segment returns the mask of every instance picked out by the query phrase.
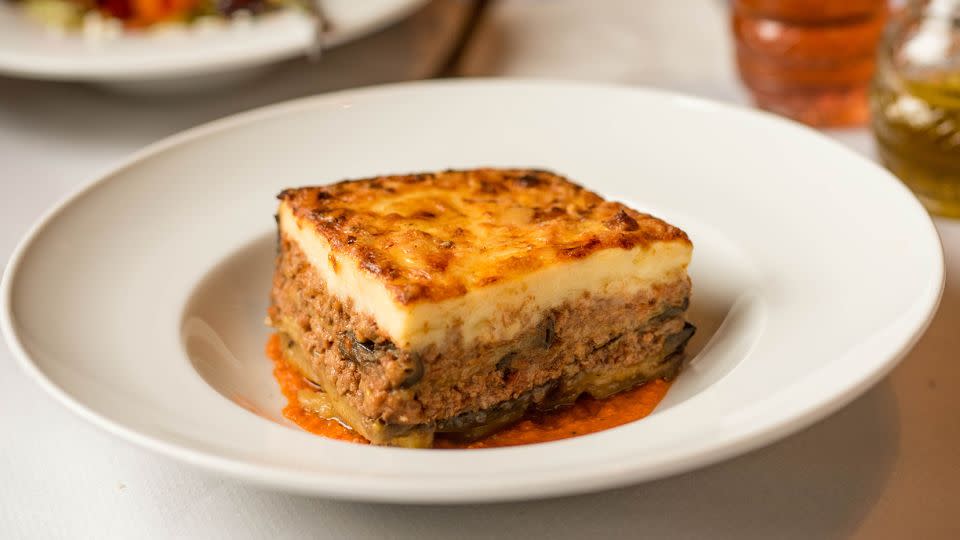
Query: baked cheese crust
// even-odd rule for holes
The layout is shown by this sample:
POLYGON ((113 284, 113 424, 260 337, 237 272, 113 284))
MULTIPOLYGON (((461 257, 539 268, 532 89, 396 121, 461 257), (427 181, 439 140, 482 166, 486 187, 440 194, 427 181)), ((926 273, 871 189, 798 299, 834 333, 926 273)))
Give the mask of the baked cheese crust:
POLYGON ((339 182, 331 185, 286 190, 280 194, 279 223, 281 233, 296 243, 325 281, 331 294, 350 300, 356 309, 370 316, 398 347, 417 349, 454 336, 466 342, 504 340, 535 323, 544 311, 585 294, 603 297, 634 293, 685 277, 693 247, 685 232, 659 219, 604 198, 556 174, 539 170, 511 169, 478 169, 382 177, 339 182))

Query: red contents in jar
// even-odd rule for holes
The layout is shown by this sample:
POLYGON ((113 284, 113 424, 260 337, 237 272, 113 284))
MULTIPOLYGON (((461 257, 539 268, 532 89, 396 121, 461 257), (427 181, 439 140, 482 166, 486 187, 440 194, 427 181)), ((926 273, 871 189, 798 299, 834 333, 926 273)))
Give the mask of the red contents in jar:
POLYGON ((737 0, 734 4, 732 23, 736 44, 736 58, 741 77, 759 107, 820 127, 860 125, 868 120, 867 89, 874 70, 876 46, 886 21, 888 9, 886 0, 852 0, 841 2, 834 0, 737 0))

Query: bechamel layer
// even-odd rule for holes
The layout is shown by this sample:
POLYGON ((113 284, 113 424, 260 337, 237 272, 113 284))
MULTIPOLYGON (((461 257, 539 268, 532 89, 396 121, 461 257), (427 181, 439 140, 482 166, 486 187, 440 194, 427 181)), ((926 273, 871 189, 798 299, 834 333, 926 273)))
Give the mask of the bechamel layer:
POLYGON ((465 345, 477 342, 492 342, 510 339, 542 318, 543 313, 587 293, 596 297, 627 296, 684 278, 693 249, 686 241, 663 241, 629 249, 611 248, 598 251, 584 258, 555 264, 516 278, 468 291, 464 295, 435 302, 420 302, 404 305, 395 300, 388 289, 375 276, 360 268, 358 261, 346 254, 333 251, 329 243, 307 223, 301 224, 286 205, 280 205, 279 224, 281 232, 298 245, 326 285, 329 292, 342 300, 350 300, 357 311, 371 316, 383 332, 399 347, 416 350, 444 341, 450 332, 459 332, 465 345))

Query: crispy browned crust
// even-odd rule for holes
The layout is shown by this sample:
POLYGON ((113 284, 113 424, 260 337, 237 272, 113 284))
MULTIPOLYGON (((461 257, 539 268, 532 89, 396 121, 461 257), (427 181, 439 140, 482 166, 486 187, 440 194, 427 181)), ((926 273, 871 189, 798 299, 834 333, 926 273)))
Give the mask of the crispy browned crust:
POLYGON ((291 209, 298 222, 312 224, 336 252, 355 257, 360 267, 383 282, 398 303, 407 305, 422 301, 439 301, 567 260, 582 258, 605 248, 629 249, 660 241, 690 241, 683 231, 654 217, 604 199, 561 176, 537 169, 481 169, 380 177, 339 182, 331 185, 284 190, 278 198, 291 209))

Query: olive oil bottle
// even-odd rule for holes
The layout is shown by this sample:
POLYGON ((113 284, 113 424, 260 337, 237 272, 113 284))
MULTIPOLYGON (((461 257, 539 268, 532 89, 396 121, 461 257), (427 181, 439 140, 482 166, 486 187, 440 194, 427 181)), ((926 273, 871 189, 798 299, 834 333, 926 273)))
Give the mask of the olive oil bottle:
POLYGON ((956 73, 928 75, 924 80, 904 81, 896 88, 876 87, 872 97, 872 117, 878 152, 884 164, 913 190, 931 212, 960 218, 960 72, 956 73))
POLYGON ((954 6, 944 11, 945 2, 928 2, 903 15, 889 30, 885 43, 881 47, 877 73, 871 91, 871 119, 878 153, 884 164, 909 187, 933 214, 960 218, 960 2, 950 2, 954 6), (931 4, 940 6, 940 11, 931 12, 931 4))

